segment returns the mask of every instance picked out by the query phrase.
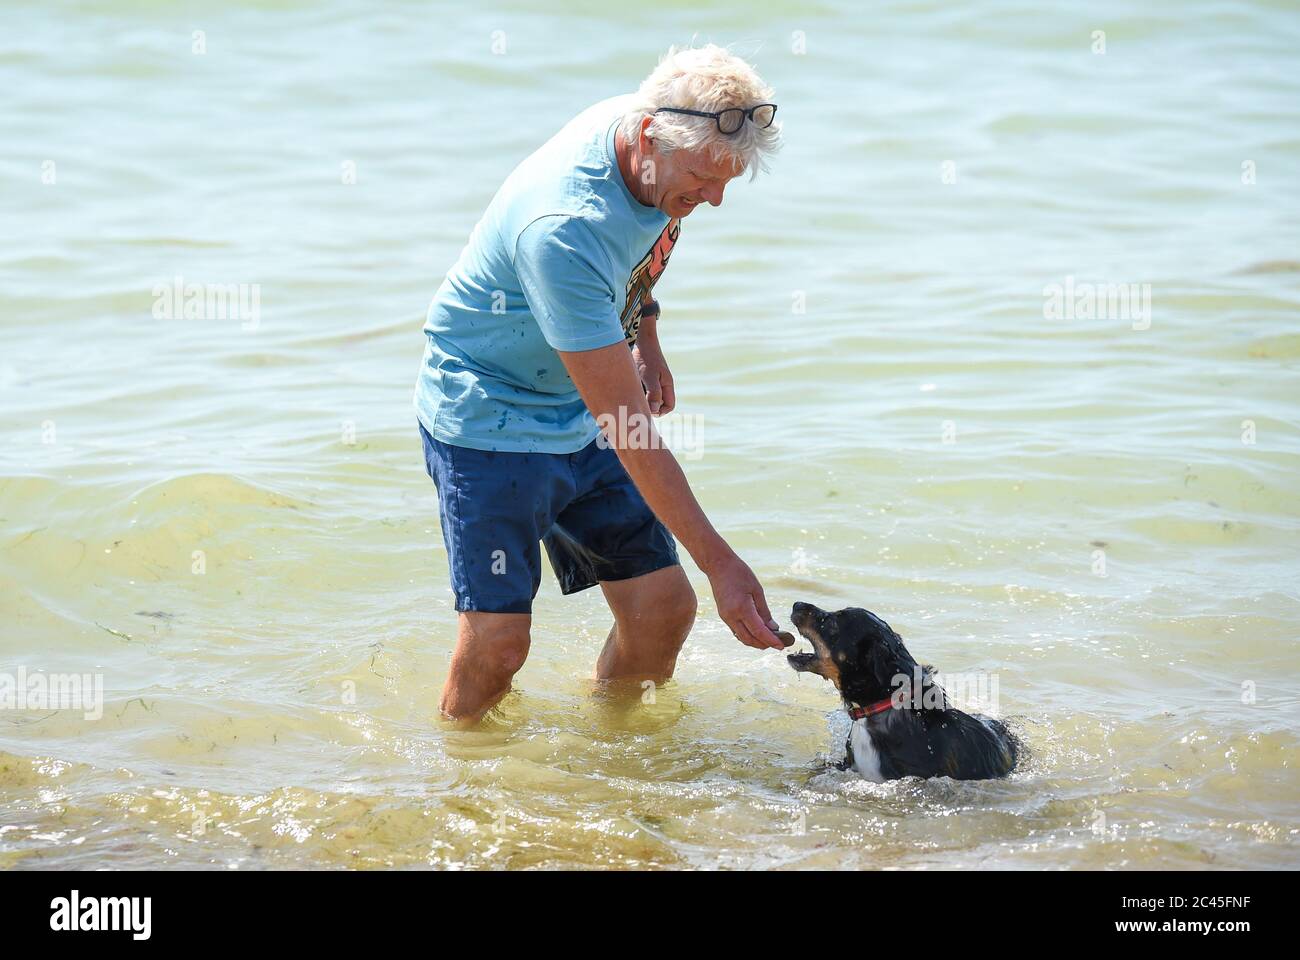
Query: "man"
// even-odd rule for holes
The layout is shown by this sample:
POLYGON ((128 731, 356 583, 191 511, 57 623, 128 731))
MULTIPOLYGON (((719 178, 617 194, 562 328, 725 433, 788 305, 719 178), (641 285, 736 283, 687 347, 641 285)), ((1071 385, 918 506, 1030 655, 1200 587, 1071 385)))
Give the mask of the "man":
POLYGON ((433 299, 425 326, 427 344, 415 395, 428 472, 437 485, 444 539, 459 618, 457 643, 440 705, 444 717, 473 724, 503 697, 529 652, 532 602, 541 580, 540 540, 565 595, 600 584, 615 621, 595 668, 598 681, 669 678, 696 613, 696 597, 677 559, 674 534, 709 579, 720 616, 741 642, 760 649, 781 647, 761 586, 752 572, 707 520, 672 453, 649 431, 654 442, 611 445, 598 439, 600 423, 632 424, 674 409, 674 385, 657 337, 659 309, 650 292, 669 260, 683 218, 702 202, 720 206, 728 182, 748 169, 755 175, 780 142, 770 90, 749 64, 716 46, 670 51, 634 94, 603 101, 584 111, 510 173, 433 299))

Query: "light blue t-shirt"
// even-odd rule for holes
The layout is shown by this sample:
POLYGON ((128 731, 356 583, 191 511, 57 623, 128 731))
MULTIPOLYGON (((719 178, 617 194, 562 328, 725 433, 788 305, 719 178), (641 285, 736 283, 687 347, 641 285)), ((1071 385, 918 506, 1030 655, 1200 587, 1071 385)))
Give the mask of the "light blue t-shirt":
POLYGON ((636 339, 641 307, 667 263, 679 231, 679 221, 637 201, 628 190, 615 159, 614 130, 633 98, 623 95, 589 107, 514 169, 496 194, 432 300, 424 328, 428 340, 413 399, 420 421, 432 436, 447 443, 476 449, 521 452, 573 453, 595 439, 598 429, 555 350, 586 351, 636 339))

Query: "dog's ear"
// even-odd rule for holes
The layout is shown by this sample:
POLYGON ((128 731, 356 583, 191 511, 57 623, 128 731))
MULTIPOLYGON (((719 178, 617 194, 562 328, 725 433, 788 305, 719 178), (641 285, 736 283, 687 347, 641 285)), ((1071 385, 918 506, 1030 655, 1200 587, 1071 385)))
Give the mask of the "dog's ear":
POLYGON ((934 666, 924 663, 921 667, 922 675, 922 702, 928 706, 932 704, 934 709, 948 709, 950 705, 947 699, 945 691, 934 678, 934 666))
POLYGON ((860 643, 857 652, 857 668, 854 672, 855 677, 863 680, 868 688, 864 696, 872 701, 891 696, 898 688, 900 682, 907 684, 909 689, 913 681, 915 664, 910 657, 893 645, 885 642, 860 643))

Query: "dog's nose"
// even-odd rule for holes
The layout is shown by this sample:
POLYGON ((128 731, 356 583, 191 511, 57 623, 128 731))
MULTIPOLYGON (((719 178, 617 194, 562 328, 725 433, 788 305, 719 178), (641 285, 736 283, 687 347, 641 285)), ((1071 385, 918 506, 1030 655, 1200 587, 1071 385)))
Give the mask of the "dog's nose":
POLYGON ((807 612, 813 609, 811 605, 801 602, 797 602, 793 604, 792 613, 796 615, 807 612))

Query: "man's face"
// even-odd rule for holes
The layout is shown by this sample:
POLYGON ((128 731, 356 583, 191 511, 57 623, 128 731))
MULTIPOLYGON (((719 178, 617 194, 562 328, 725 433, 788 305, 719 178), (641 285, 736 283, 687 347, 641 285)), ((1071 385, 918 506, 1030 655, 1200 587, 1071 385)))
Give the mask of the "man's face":
POLYGON ((655 151, 650 157, 656 163, 656 181, 653 187, 656 207, 670 217, 681 218, 687 216, 696 206, 706 202, 716 206, 721 206, 725 189, 730 181, 744 172, 743 168, 736 167, 730 159, 715 161, 707 149, 692 152, 679 149, 668 155, 655 151))

